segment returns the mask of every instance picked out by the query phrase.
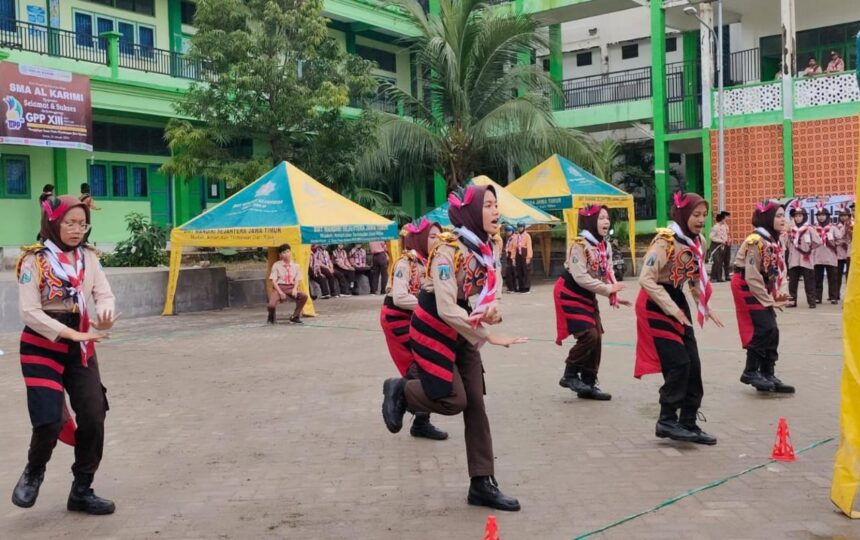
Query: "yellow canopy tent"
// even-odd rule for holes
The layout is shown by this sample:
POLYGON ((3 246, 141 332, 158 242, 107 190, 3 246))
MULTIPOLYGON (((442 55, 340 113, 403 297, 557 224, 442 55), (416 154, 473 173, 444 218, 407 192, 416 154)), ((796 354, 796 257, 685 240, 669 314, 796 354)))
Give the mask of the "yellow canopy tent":
MULTIPOLYGON (((173 315, 183 246, 212 247, 269 247, 269 268, 275 262, 277 246, 286 243, 291 245, 294 259, 304 274, 299 288, 306 293, 310 292, 306 272, 309 265, 311 244, 361 243, 370 241, 391 240, 392 260, 399 250, 397 223, 374 213, 334 192, 289 163, 282 162, 259 179, 224 201, 188 222, 172 230, 168 289, 163 315, 173 315)), ((310 299, 304 310, 305 315, 316 315, 310 299)))
POLYGON ((555 154, 507 186, 507 190, 527 202, 545 211, 562 211, 567 227, 567 242, 577 235, 578 210, 590 204, 604 205, 610 208, 623 208, 627 210, 628 218, 628 233, 634 273, 636 269, 635 240, 635 217, 633 196, 598 178, 561 156, 555 154))
MULTIPOLYGON (((547 226, 559 223, 559 219, 524 201, 488 177, 483 175, 474 178, 469 182, 476 185, 490 185, 494 187, 497 195, 498 205, 502 221, 511 224, 523 223, 534 232, 543 233, 540 237, 540 246, 545 274, 549 273, 549 257, 550 253, 549 230, 547 226)), ((449 202, 446 202, 425 215, 428 220, 438 222, 444 227, 452 227, 448 215, 449 202)))

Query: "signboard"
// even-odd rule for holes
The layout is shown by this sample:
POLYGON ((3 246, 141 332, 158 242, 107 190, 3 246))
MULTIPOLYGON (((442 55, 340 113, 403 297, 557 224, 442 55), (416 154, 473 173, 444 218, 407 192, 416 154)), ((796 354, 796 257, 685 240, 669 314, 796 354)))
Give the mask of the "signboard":
POLYGON ((549 212, 563 210, 572 206, 572 198, 569 194, 564 196, 522 199, 526 202, 546 212, 549 212))
MULTIPOLYGON (((855 199, 854 195, 829 195, 831 196, 800 198, 799 201, 801 207, 807 210, 807 218, 810 223, 814 222, 815 211, 819 203, 820 203, 830 212, 832 222, 836 222, 838 213, 843 205, 853 210, 853 207, 855 199)), ((783 199, 783 202, 789 202, 794 200, 793 198, 783 199)))
POLYGON ((68 72, 4 62, 0 62, 0 97, 5 107, 3 121, 0 125, 0 144, 4 144, 79 149, 92 151, 92 120, 90 82, 87 77, 68 72))

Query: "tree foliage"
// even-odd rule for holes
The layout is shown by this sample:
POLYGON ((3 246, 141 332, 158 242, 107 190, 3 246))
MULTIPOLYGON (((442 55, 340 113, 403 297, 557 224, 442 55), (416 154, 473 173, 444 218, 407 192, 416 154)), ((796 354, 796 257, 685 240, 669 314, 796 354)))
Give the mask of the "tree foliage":
POLYGON ((173 156, 164 167, 165 172, 187 178, 195 176, 226 180, 230 187, 241 187, 282 161, 289 161, 340 192, 375 187, 355 185, 355 163, 374 137, 377 116, 368 112, 356 118, 346 118, 340 109, 352 101, 363 105, 375 94, 378 83, 371 74, 372 63, 345 52, 328 33, 325 19, 321 14, 323 0, 198 0, 195 22, 198 31, 192 39, 191 57, 205 68, 205 81, 193 84, 188 94, 176 107, 181 118, 171 121, 166 134, 173 156))
POLYGON ((152 222, 149 217, 133 211, 125 217, 129 238, 118 242, 113 253, 103 255, 102 260, 103 265, 109 267, 152 267, 167 264, 166 246, 169 234, 168 229, 152 222))

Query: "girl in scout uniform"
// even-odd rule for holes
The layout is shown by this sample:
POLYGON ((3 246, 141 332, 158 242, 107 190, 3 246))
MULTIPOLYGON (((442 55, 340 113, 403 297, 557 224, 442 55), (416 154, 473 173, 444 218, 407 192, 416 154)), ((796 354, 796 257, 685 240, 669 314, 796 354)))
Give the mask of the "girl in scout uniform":
POLYGON ((787 307, 792 308, 797 307, 799 280, 803 279, 806 298, 809 308, 816 308, 814 261, 812 257, 813 250, 819 245, 820 240, 813 227, 807 223, 808 215, 806 209, 802 208, 799 200, 795 200, 789 204, 789 215, 792 222, 791 227, 786 236, 785 244, 787 252, 787 258, 789 289, 790 298, 787 307))
POLYGON ((400 431, 405 411, 455 415, 463 412, 468 469, 471 480, 468 496, 468 503, 510 511, 520 510, 519 501, 500 492, 494 477, 494 456, 489 425, 483 399, 484 391, 483 366, 479 349, 485 343, 506 347, 527 341, 520 337, 504 337, 491 333, 488 326, 500 323, 502 319, 496 303, 501 284, 496 265, 498 253, 494 253, 489 239, 499 231, 499 214, 495 190, 490 186, 470 186, 458 194, 449 195, 449 215, 455 233, 442 233, 428 260, 429 278, 418 298, 418 303, 411 318, 410 335, 418 378, 410 380, 403 378, 385 380, 383 387, 383 418, 388 429, 393 433, 400 431))
POLYGON ((576 344, 571 348, 567 358, 564 374, 558 384, 574 391, 580 399, 611 400, 611 395, 602 391, 597 385, 597 375, 600 363, 603 330, 596 294, 608 297, 611 306, 616 308, 631 303, 618 298, 617 293, 625 287, 622 283, 616 283, 612 266, 612 250, 605 240, 610 227, 609 211, 606 206, 590 205, 579 210, 580 235, 574 239, 569 248, 564 273, 556 282, 553 293, 555 304, 557 327, 556 344, 560 346, 563 340, 572 334, 576 339, 576 344))
POLYGON ((837 242, 837 257, 838 261, 837 268, 837 274, 839 278, 839 285, 841 289, 843 275, 847 276, 848 271, 850 266, 851 250, 853 238, 853 224, 851 212, 844 203, 838 212, 838 223, 834 226, 841 230, 838 235, 839 239, 837 242))
POLYGON ((13 492, 12 501, 16 506, 28 508, 35 504, 47 465, 58 439, 74 446, 75 460, 72 469, 74 479, 67 503, 67 510, 96 514, 112 514, 116 508, 113 502, 95 495, 91 486, 102 457, 104 438, 104 422, 108 405, 105 389, 101 382, 95 344, 108 336, 101 333, 110 329, 115 322, 113 293, 102 269, 96 251, 84 242, 91 226, 89 208, 76 197, 47 197, 42 203, 40 243, 25 249, 17 264, 16 273, 19 284, 19 306, 24 327, 20 343, 20 356, 30 418, 33 428, 27 464, 13 492), (64 404, 67 393, 75 416, 73 420, 64 404), (95 314, 88 311, 91 304, 95 304, 95 314))
POLYGON ((701 236, 708 210, 708 203, 695 193, 684 194, 675 193, 671 213, 673 221, 669 229, 659 229, 646 255, 639 281, 641 289, 636 305, 637 325, 636 359, 634 377, 639 378, 646 374, 662 372, 665 384, 660 389, 661 412, 656 427, 656 437, 712 445, 717 443, 716 438, 702 431, 696 422, 703 395, 700 358, 692 324, 691 312, 682 286, 688 282, 690 292, 697 304, 697 320, 702 326, 705 319, 711 319, 719 327, 723 326, 710 309, 709 304, 712 288, 705 267, 704 243, 701 236))
MULTIPOLYGON (((413 311, 418 306, 418 296, 427 278, 427 259, 442 230, 441 225, 422 219, 421 223, 406 225, 403 241, 404 251, 392 271, 389 291, 385 296, 380 315, 380 321, 391 357, 402 377, 414 378, 417 374, 414 368, 410 374, 410 367, 414 364, 409 333, 410 323, 413 311)), ((430 423, 429 413, 416 412, 410 431, 411 436, 439 440, 447 439, 448 434, 438 429, 430 423)))
POLYGON ((760 391, 773 391, 783 393, 794 393, 794 387, 783 383, 774 373, 774 367, 778 357, 779 333, 775 309, 780 309, 788 303, 787 272, 783 251, 778 239, 785 222, 785 209, 777 200, 768 200, 757 204, 752 220, 755 229, 739 248, 734 264, 734 272, 731 285, 742 345, 747 350, 745 367, 740 379, 742 383, 750 385, 760 391))
POLYGON ((814 250, 812 256, 815 268, 816 302, 820 304, 823 299, 824 277, 826 272, 828 287, 828 299, 831 304, 838 304, 840 295, 840 282, 837 273, 838 260, 837 255, 837 244, 840 240, 841 229, 832 225, 829 210, 819 203, 815 213, 816 225, 815 230, 819 238, 819 245, 814 250))

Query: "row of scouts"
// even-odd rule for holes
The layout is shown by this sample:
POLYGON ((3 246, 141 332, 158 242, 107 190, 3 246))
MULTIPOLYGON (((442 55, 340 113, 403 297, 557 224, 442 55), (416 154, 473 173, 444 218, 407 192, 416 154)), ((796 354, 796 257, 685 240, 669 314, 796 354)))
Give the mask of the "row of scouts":
MULTIPOLYGON (((470 487, 467 502, 513 512, 520 509, 518 500, 501 492, 495 479, 492 441, 485 405, 481 347, 487 343, 506 347, 525 342, 527 338, 501 336, 491 329, 503 320, 498 304, 501 287, 499 258, 504 256, 493 240, 499 229, 496 196, 492 187, 472 186, 449 198, 453 233, 443 232, 440 224, 424 221, 409 227, 404 255, 396 264, 391 293, 384 300, 380 318, 391 356, 401 376, 384 381, 382 417, 389 432, 400 432, 406 411, 416 415, 410 431, 413 436, 442 440, 448 436, 431 425, 429 414, 463 415, 470 487)), ((693 323, 703 326, 708 319, 721 328, 723 324, 709 307, 713 289, 706 267, 706 252, 702 234, 710 206, 699 195, 676 193, 672 200, 670 228, 659 229, 645 256, 639 280, 641 290, 635 303, 621 297, 624 285, 615 281, 611 247, 607 240, 610 224, 608 207, 593 205, 579 211, 580 235, 569 245, 564 272, 553 289, 557 326, 557 345, 572 335, 576 341, 566 359, 560 385, 575 392, 579 398, 607 401, 612 397, 597 386, 603 330, 597 296, 608 297, 610 307, 635 306, 637 330, 634 377, 661 372, 665 381, 659 392, 660 413, 655 428, 656 437, 714 446, 718 440, 698 426, 703 395, 701 363, 693 323), (685 290, 690 292, 695 308, 691 308, 685 290)), ((794 387, 781 381, 775 374, 779 342, 776 311, 790 305, 786 259, 779 237, 785 228, 785 208, 775 199, 756 204, 751 219, 753 230, 733 258, 731 284, 739 334, 747 359, 739 381, 763 392, 794 393, 794 387)))

